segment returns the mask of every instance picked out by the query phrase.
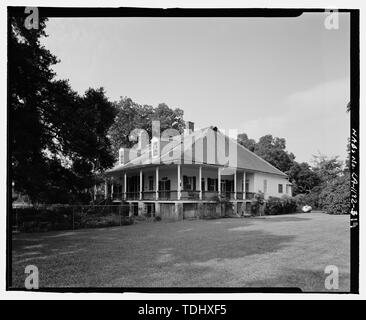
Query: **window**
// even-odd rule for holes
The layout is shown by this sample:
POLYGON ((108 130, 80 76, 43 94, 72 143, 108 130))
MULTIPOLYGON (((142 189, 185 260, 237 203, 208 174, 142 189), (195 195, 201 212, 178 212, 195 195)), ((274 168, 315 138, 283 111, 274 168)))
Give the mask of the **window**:
POLYGON ((153 191, 154 189, 154 181, 153 176, 149 176, 148 181, 149 187, 149 191, 153 191))
POLYGON ((205 191, 205 180, 203 177, 201 180, 201 190, 204 191, 205 191))
POLYGON ((283 193, 283 186, 284 185, 280 184, 278 186, 278 193, 283 193))
POLYGON ((183 176, 183 190, 189 190, 193 191, 196 190, 196 177, 194 176, 190 177, 186 176, 183 176))
POLYGON ((263 184, 263 189, 264 193, 267 193, 267 181, 268 180, 264 179, 263 184))
POLYGON ((208 178, 208 191, 216 191, 217 189, 217 185, 218 179, 214 179, 208 178))

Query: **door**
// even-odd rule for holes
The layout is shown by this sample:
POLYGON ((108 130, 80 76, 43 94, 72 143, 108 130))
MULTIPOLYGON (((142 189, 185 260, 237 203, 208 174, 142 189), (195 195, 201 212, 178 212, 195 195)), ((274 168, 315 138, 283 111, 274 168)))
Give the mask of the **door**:
POLYGON ((164 199, 170 199, 170 180, 162 180, 160 181, 159 182, 159 190, 160 190, 159 194, 159 198, 164 199))

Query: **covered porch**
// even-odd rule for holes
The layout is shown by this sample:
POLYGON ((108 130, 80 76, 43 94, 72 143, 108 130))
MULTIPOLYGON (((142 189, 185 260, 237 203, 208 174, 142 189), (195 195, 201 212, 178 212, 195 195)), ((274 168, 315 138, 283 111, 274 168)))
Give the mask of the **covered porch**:
POLYGON ((203 165, 191 164, 172 164, 170 165, 158 165, 135 168, 113 173, 105 182, 104 198, 116 201, 190 201, 216 201, 219 196, 233 201, 238 200, 249 200, 253 198, 254 194, 254 173, 242 169, 228 168, 202 164, 203 165))

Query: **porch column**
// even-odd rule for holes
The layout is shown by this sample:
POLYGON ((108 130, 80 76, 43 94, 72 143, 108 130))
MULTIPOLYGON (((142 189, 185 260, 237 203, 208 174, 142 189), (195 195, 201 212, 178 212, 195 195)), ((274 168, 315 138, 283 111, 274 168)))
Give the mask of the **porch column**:
POLYGON ((202 166, 199 166, 199 190, 198 188, 199 192, 199 200, 202 200, 202 166))
POLYGON ((219 166, 218 171, 218 195, 221 195, 221 169, 219 166))
POLYGON ((111 200, 113 200, 114 188, 114 181, 112 176, 111 181, 111 195, 110 196, 111 200))
POLYGON ((140 200, 142 200, 142 196, 143 188, 142 189, 143 185, 143 180, 142 169, 140 169, 140 179, 139 192, 139 196, 140 200))
POLYGON ((234 176, 234 200, 238 199, 237 198, 237 192, 236 194, 237 190, 237 172, 235 169, 234 176))
POLYGON ((125 171, 124 176, 124 198, 126 201, 127 197, 127 174, 125 171))
POLYGON ((180 200, 181 198, 181 166, 179 163, 177 166, 177 199, 180 200))
POLYGON ((155 184, 156 196, 156 200, 160 199, 159 198, 159 168, 157 165, 155 173, 155 184))
POLYGON ((106 178, 105 181, 105 192, 104 199, 106 200, 108 197, 108 183, 106 178))
POLYGON ((93 196, 94 200, 95 202, 97 198, 97 187, 95 183, 94 186, 94 198, 93 196))
POLYGON ((243 198, 245 201, 246 197, 246 173, 247 172, 243 171, 243 189, 242 187, 243 191, 243 198))

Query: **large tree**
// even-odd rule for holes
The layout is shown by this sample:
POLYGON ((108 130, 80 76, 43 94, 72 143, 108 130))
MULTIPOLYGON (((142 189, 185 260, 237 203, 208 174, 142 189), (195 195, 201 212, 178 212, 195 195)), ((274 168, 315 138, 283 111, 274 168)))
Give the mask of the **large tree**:
POLYGON ((249 139, 247 134, 245 133, 240 133, 242 134, 238 134, 237 140, 239 144, 243 145, 244 147, 253 152, 255 151, 256 141, 253 139, 249 139))
POLYGON ((114 105, 108 101, 102 88, 97 90, 89 89, 82 97, 73 91, 67 81, 55 79, 55 74, 51 69, 58 59, 48 51, 40 42, 40 38, 45 35, 46 19, 40 18, 38 29, 27 30, 24 25, 24 19, 11 17, 10 21, 9 52, 9 93, 11 164, 11 178, 16 191, 27 194, 33 201, 52 202, 66 202, 92 184, 92 175, 97 172, 109 167, 113 164, 113 159, 107 133, 109 127, 112 123, 115 115, 114 105))
POLYGON ((280 170, 284 172, 289 170, 293 164, 295 157, 292 153, 289 153, 286 149, 286 141, 284 138, 274 137, 269 134, 261 137, 257 142, 253 139, 249 139, 247 133, 242 133, 238 135, 238 142, 246 148, 251 151, 258 155, 280 170))
POLYGON ((295 158, 293 154, 286 151, 286 140, 283 138, 274 137, 269 134, 260 138, 255 148, 255 153, 260 156, 267 161, 280 170, 284 172, 288 171, 291 167, 295 158))
POLYGON ((325 185, 331 182, 336 179, 343 174, 343 162, 339 160, 337 156, 335 157, 329 157, 322 154, 313 155, 313 162, 314 164, 313 169, 315 173, 319 176, 321 184, 325 185))
POLYGON ((136 142, 130 140, 130 135, 133 130, 138 129, 145 129, 151 139, 152 133, 152 120, 160 120, 160 131, 162 132, 167 129, 175 129, 182 133, 185 126, 183 118, 183 110, 177 108, 173 109, 169 107, 164 103, 159 104, 156 108, 148 105, 140 105, 134 102, 131 98, 123 97, 115 105, 118 112, 114 122, 109 131, 109 135, 112 142, 112 146, 115 156, 117 156, 119 148, 124 147, 131 148, 136 142))
POLYGON ((290 169, 286 173, 288 174, 289 178, 293 183, 293 195, 306 193, 310 193, 313 188, 319 185, 320 179, 317 173, 313 170, 309 164, 305 162, 299 163, 295 161, 294 162, 290 169))

